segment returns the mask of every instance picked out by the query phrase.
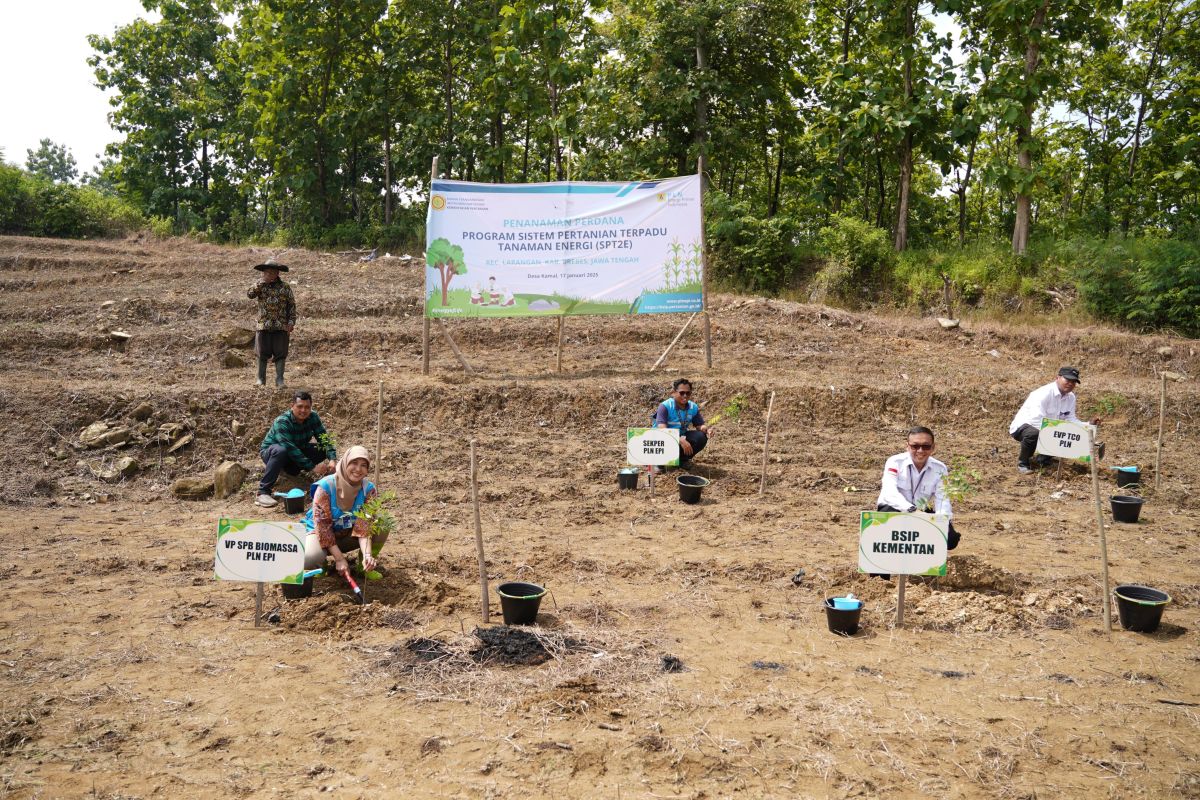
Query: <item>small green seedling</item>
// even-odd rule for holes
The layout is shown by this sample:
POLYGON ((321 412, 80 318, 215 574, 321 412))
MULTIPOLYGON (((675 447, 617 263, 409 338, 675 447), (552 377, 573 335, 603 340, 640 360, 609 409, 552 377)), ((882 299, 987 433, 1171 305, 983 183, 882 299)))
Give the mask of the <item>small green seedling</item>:
POLYGON ((942 480, 944 490, 948 499, 953 503, 962 501, 976 490, 978 483, 982 477, 979 471, 969 467, 965 458, 957 457, 952 460, 951 467, 942 480))
POLYGON ((706 423, 711 427, 724 419, 737 422, 741 414, 749 405, 748 401, 743 394, 737 394, 710 420, 706 423))
POLYGON ((1094 416, 1110 416, 1120 409, 1128 403, 1128 398, 1119 393, 1106 393, 1097 398, 1090 407, 1089 412, 1094 416))
POLYGON ((388 508, 396 499, 396 494, 392 491, 387 491, 375 496, 364 504, 354 515, 358 518, 369 521, 369 532, 372 538, 394 532, 397 526, 397 521, 394 515, 388 508))
POLYGON ((331 450, 336 452, 337 444, 335 436, 332 433, 327 432, 317 435, 317 445, 327 452, 331 451, 331 450))

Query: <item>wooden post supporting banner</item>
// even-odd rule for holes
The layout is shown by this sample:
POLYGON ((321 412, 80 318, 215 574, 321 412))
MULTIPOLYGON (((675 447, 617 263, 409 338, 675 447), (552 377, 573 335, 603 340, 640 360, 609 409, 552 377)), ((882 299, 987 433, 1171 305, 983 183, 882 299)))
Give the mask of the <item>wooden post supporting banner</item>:
POLYGON ((468 375, 474 375, 475 371, 466 360, 459 348, 451 336, 449 331, 445 324, 443 319, 439 318, 437 320, 441 331, 452 351, 468 375))
POLYGON ((708 299, 709 274, 706 239, 704 223, 705 169, 705 157, 702 152, 698 158, 698 170, 700 186, 700 198, 701 220, 700 233, 701 239, 702 279, 702 308, 704 312, 704 331, 706 368, 712 369, 712 349, 711 326, 708 299))
POLYGON ((907 575, 898 575, 898 596, 896 622, 897 627, 902 627, 904 622, 905 596, 907 575))
POLYGON ((262 616, 262 610, 264 594, 264 585, 261 581, 256 584, 256 594, 255 611, 254 624, 255 628, 260 627, 262 616))
POLYGON ((665 360, 670 352, 679 341, 699 312, 694 312, 682 328, 663 353, 651 368, 651 371, 655 371, 665 360))
MULTIPOLYGON (((422 371, 424 375, 429 375, 430 355, 430 320, 428 316, 428 291, 423 287, 424 296, 423 309, 422 344, 422 371)), ((433 194, 432 185, 437 176, 438 168, 438 156, 433 156, 431 171, 430 202, 432 202, 433 194)))
POLYGON ((650 497, 653 498, 655 489, 655 471, 654 467, 650 467, 648 473, 648 484, 650 497))
POLYGON ((765 484, 768 456, 770 425, 771 416, 775 394, 775 390, 772 390, 769 401, 768 409, 766 417, 762 463, 762 471, 760 485, 759 495, 763 494, 765 490, 765 484))
POLYGON ((1102 597, 1104 626, 1106 632, 1111 633, 1112 629, 1111 620, 1110 597, 1108 563, 1106 535, 1104 526, 1097 467, 1098 457, 1094 435, 1091 442, 1091 469, 1092 485, 1102 560, 1102 571, 1103 593, 1102 597))
POLYGON ((482 619, 485 624, 490 622, 490 612, 488 598, 488 582, 486 568, 485 555, 481 527, 478 493, 478 479, 476 455, 476 442, 473 438, 470 442, 470 469, 472 498, 474 513, 474 525, 481 589, 482 619))
POLYGON ((1161 463, 1162 445, 1164 433, 1165 411, 1165 392, 1166 388, 1167 374, 1161 374, 1159 427, 1156 450, 1155 473, 1155 489, 1158 490, 1161 485, 1161 463))
POLYGON ((379 383, 377 418, 377 438, 375 455, 374 460, 375 467, 374 472, 374 483, 379 486, 380 463, 382 459, 382 427, 383 405, 383 383, 382 379, 379 383))
POLYGON ((424 375, 429 375, 430 357, 430 319, 426 316, 423 320, 422 331, 422 371, 424 375))
POLYGON ((557 319, 557 359, 556 372, 561 373, 562 369, 563 341, 564 337, 564 318, 560 314, 557 319))

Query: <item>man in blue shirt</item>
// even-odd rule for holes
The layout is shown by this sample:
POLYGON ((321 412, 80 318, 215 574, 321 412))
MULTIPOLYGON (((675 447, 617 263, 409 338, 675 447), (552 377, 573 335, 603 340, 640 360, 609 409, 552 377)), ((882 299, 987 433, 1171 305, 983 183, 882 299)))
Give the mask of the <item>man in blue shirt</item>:
POLYGON ((674 381, 672 395, 659 405, 655 414, 656 428, 672 428, 680 432, 680 460, 682 466, 687 466, 689 461, 706 446, 710 434, 710 430, 703 417, 697 404, 691 400, 692 392, 692 385, 689 379, 681 378, 674 381))

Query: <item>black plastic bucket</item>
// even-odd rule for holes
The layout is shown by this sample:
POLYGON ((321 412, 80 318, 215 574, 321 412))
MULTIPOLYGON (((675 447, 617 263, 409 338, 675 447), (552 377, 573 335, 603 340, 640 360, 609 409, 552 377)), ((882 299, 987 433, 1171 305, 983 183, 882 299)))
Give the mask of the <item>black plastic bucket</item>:
POLYGON ((303 494, 293 496, 285 495, 283 499, 284 503, 285 512, 289 514, 299 514, 305 512, 306 499, 303 494))
POLYGON ((841 610, 834 607, 832 599, 827 598, 824 602, 824 606, 829 630, 837 635, 851 636, 857 633, 862 609, 862 605, 853 610, 841 610))
POLYGON ((280 584, 281 591, 285 599, 303 599, 311 596, 313 591, 313 578, 308 578, 301 584, 280 584))
POLYGON ((1110 504, 1114 521, 1122 523, 1137 523, 1140 515, 1143 499, 1138 497, 1130 496, 1115 495, 1110 497, 1110 504))
POLYGON ((508 582, 500 585, 497 589, 500 596, 503 617, 505 625, 527 625, 535 622, 542 599, 546 592, 545 588, 535 584, 519 582, 508 582))
POLYGON ((639 468, 624 468, 618 471, 618 481, 620 490, 636 490, 638 487, 640 472, 639 468))
POLYGON ((696 504, 700 502, 702 490, 711 483, 709 480, 700 476, 688 475, 682 475, 677 478, 677 482, 679 487, 680 499, 685 503, 692 504, 696 504))
POLYGON ((1122 585, 1116 587, 1114 591, 1117 601, 1119 616, 1123 629, 1139 632, 1152 632, 1158 628, 1165 606, 1172 600, 1167 593, 1149 587, 1138 585, 1122 585))
POLYGON ((1114 467, 1116 478, 1116 484, 1118 488, 1133 487, 1139 486, 1140 482, 1140 470, 1136 467, 1114 467))

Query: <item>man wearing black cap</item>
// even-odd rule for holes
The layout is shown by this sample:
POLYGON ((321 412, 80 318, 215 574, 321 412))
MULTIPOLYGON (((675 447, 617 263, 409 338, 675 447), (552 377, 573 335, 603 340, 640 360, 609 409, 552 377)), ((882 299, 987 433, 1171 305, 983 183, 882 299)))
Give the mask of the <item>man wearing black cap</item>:
POLYGON ((267 362, 273 357, 275 362, 276 386, 283 387, 285 362, 288 353, 290 334, 294 327, 297 317, 293 292, 287 282, 280 279, 280 273, 289 271, 287 266, 269 261, 253 268, 262 273, 262 279, 248 290, 247 297, 258 300, 259 312, 255 341, 255 350, 258 360, 256 385, 265 386, 267 362))
MULTIPOLYGON (((1056 380, 1037 389, 1030 393, 1010 423, 1009 432, 1013 439, 1021 443, 1018 459, 1018 473, 1028 474, 1032 471, 1031 462, 1040 434, 1042 417, 1082 423, 1076 414, 1076 396, 1073 389, 1081 382, 1079 369, 1065 365, 1058 372, 1056 380)), ((1099 418, 1094 418, 1090 424, 1099 425, 1099 418)))

